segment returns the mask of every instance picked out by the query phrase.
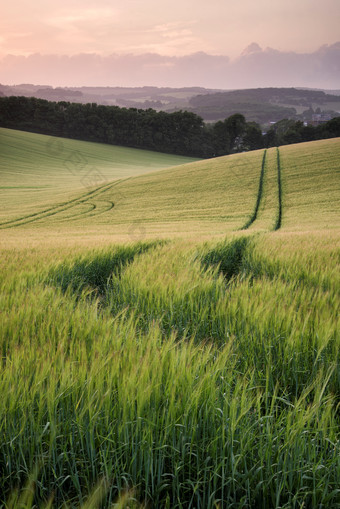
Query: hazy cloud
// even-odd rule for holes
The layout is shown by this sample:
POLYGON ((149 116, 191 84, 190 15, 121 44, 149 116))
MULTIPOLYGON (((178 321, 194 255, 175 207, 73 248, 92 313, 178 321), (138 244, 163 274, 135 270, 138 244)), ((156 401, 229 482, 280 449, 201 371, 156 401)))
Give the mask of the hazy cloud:
MULTIPOLYGON (((257 43, 250 44, 238 59, 231 60, 226 56, 211 55, 204 52, 198 52, 183 56, 163 56, 150 51, 139 55, 129 54, 125 55, 113 54, 105 57, 95 53, 70 56, 46 55, 35 54, 27 56, 18 56, 8 55, 0 61, 0 82, 6 84, 16 84, 26 82, 60 86, 140 86, 147 85, 180 87, 181 86, 200 86, 223 89, 274 86, 294 86, 324 88, 339 88, 340 78, 340 42, 330 45, 325 45, 313 53, 282 52, 271 48, 262 49, 257 43)), ((167 25, 159 31, 181 31, 178 27, 167 25)), ((179 34, 178 37, 186 37, 186 34, 179 34)))

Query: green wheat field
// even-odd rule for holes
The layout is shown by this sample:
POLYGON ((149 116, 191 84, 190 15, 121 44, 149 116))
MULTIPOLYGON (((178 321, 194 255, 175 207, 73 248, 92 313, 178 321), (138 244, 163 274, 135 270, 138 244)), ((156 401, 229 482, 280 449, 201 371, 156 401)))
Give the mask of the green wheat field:
POLYGON ((0 397, 0 507, 11 509, 56 508, 205 509, 340 508, 340 372, 339 368, 340 210, 340 139, 325 140, 202 160, 0 129, 0 322, 1 354, 0 397))

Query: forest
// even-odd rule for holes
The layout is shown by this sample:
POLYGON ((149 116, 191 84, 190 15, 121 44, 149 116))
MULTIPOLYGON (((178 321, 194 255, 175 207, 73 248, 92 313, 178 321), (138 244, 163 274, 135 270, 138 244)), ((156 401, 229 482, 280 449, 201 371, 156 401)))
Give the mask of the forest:
POLYGON ((247 122, 242 114, 236 113, 223 120, 213 123, 205 123, 202 118, 195 113, 181 110, 171 113, 151 109, 126 108, 98 105, 94 103, 82 104, 63 101, 57 102, 34 98, 12 96, 10 97, 0 97, 0 126, 3 127, 68 138, 145 149, 167 153, 205 158, 213 157, 262 148, 340 136, 340 116, 318 126, 306 125, 300 121, 283 119, 272 126, 265 134, 260 127, 256 122, 247 122))

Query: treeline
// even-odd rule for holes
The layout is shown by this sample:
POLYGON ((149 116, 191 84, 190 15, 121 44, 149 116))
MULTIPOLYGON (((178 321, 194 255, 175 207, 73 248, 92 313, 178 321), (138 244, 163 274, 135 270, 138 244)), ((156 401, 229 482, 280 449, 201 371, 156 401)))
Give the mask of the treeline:
POLYGON ((192 112, 180 111, 171 113, 157 112, 153 109, 121 108, 117 106, 102 106, 95 103, 84 104, 64 102, 54 102, 33 98, 11 96, 0 99, 0 126, 8 127, 57 136, 153 150, 163 152, 200 157, 210 157, 229 153, 236 150, 255 148, 262 142, 262 136, 259 126, 247 123, 242 115, 236 115, 214 125, 205 124, 202 118, 192 112))
POLYGON ((268 131, 264 137, 264 142, 267 147, 277 146, 290 144, 331 138, 340 137, 340 116, 319 125, 314 126, 312 125, 305 125, 304 122, 285 119, 282 120, 273 125, 268 131))
POLYGON ((281 144, 340 136, 340 116, 321 126, 305 128, 300 122, 288 121, 278 129, 275 128, 279 123, 272 127, 264 136, 258 124, 246 121, 244 116, 238 113, 214 124, 205 124, 202 118, 192 112, 180 111, 171 113, 157 112, 153 109, 121 108, 117 106, 104 106, 94 103, 84 104, 65 102, 54 102, 33 98, 10 96, 12 97, 0 97, 0 126, 50 135, 111 144, 197 157, 213 157, 240 151, 251 150, 281 144))

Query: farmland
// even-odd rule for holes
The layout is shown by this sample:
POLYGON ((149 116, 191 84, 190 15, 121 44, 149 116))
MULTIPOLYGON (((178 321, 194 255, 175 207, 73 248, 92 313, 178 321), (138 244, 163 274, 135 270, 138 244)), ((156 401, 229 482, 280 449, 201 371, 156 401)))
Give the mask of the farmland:
POLYGON ((62 140, 73 163, 86 160, 101 174, 101 181, 82 179, 85 169, 73 174, 65 165, 56 139, 46 154, 46 136, 0 130, 7 152, 2 151, 2 206, 0 226, 0 330, 2 358, 0 382, 0 503, 5 507, 102 507, 198 508, 273 508, 340 507, 339 372, 339 182, 340 140, 334 139, 231 155, 202 161, 73 141, 62 140))
POLYGON ((1 181, 1 211, 0 221, 17 216, 19 210, 22 215, 27 215, 49 207, 53 201, 63 201, 66 193, 70 199, 86 193, 88 189, 125 178, 194 160, 189 158, 140 150, 58 138, 0 128, 0 135, 1 157, 0 161, 1 181))

